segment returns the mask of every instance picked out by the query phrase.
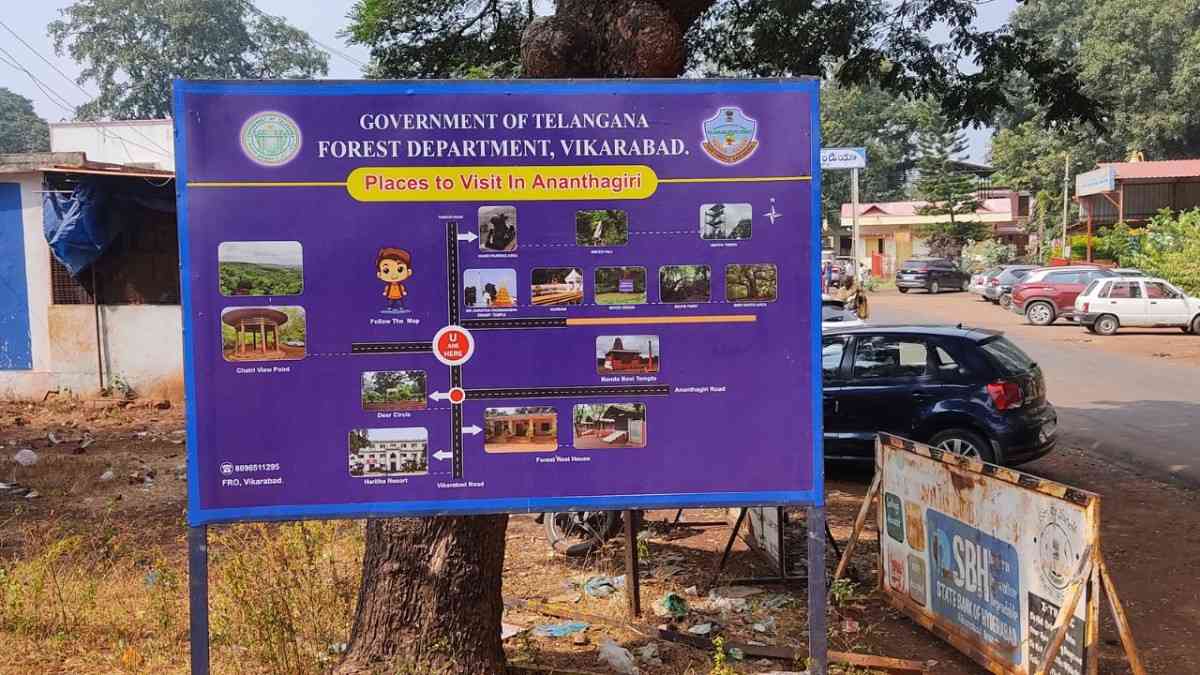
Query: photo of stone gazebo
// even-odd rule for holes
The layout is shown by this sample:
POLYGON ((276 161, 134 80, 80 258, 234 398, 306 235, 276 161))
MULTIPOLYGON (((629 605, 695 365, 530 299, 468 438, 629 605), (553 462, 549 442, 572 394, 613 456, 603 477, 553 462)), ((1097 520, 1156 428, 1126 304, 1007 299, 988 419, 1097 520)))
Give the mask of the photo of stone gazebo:
POLYGON ((305 355, 305 321, 303 307, 240 307, 224 309, 221 316, 224 358, 229 361, 287 360, 302 359, 305 355))

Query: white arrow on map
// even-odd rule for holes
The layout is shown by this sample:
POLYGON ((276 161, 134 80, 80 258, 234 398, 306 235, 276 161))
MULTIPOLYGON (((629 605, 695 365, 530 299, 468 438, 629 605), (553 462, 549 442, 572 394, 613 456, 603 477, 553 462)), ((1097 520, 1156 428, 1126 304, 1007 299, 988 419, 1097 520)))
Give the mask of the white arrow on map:
POLYGON ((447 400, 449 397, 449 393, 436 391, 429 395, 429 398, 436 401, 447 400))
POLYGON ((475 425, 472 425, 468 427, 462 427, 461 431, 464 434, 476 435, 482 431, 482 428, 475 425))
POLYGON ((450 459, 453 455, 449 452, 444 450, 439 450, 433 454, 433 457, 438 460, 443 461, 450 459))
POLYGON ((457 237, 458 241, 465 241, 470 242, 474 241, 479 237, 473 232, 468 232, 464 234, 458 234, 457 237))

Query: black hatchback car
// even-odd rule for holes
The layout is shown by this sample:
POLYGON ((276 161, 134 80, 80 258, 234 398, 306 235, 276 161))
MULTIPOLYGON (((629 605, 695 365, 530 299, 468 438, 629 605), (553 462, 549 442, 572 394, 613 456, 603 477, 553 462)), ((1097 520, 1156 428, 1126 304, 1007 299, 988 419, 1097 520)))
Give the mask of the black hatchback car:
POLYGON ((997 331, 949 326, 867 326, 850 328, 833 328, 824 332, 822 350, 825 457, 834 460, 872 460, 876 432, 888 432, 991 463, 1012 465, 1030 461, 1051 452, 1056 442, 1057 413, 1047 399, 1042 371, 1022 350, 997 331))

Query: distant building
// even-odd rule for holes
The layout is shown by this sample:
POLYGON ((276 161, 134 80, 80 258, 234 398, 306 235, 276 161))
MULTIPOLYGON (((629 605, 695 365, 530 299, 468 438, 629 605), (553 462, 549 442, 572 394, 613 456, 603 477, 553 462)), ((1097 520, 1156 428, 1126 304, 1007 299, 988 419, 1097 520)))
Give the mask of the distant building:
MULTIPOLYGON (((40 400, 50 391, 91 397, 113 386, 128 386, 139 395, 182 400, 183 390, 179 261, 173 173, 160 167, 172 166, 170 135, 142 130, 151 141, 129 131, 138 123, 51 124, 52 152, 0 156, 0 396, 40 400), (84 211, 90 215, 86 228, 77 216, 84 211), (98 253, 91 241, 104 242, 98 253), (86 237, 84 246, 73 237, 86 237)), ((169 130, 169 121, 156 123, 169 130)))
MULTIPOLYGON (((1135 226, 1144 223, 1162 209, 1178 212, 1200 207, 1200 159, 1098 163, 1096 169, 1076 176, 1075 199, 1080 208, 1079 220, 1071 229, 1093 235, 1097 228, 1123 221, 1135 226)), ((1090 238, 1086 259, 1091 260, 1091 243, 1090 238)))
MULTIPOLYGON (((874 276, 891 276, 899 264, 908 259, 929 254, 928 244, 920 234, 922 226, 944 221, 946 216, 920 215, 919 211, 929 203, 921 201, 899 201, 895 202, 868 202, 859 204, 860 250, 863 256, 862 263, 868 266, 874 276)), ((1017 246, 1021 254, 1029 240, 1024 228, 1028 220, 1029 198, 1026 194, 1005 190, 992 190, 989 197, 981 199, 979 206, 973 214, 961 215, 955 218, 985 223, 991 226, 993 235, 997 240, 1017 246)), ((848 226, 852 220, 852 205, 847 203, 841 206, 841 222, 848 226)), ((845 245, 846 255, 849 255, 850 245, 845 245)))

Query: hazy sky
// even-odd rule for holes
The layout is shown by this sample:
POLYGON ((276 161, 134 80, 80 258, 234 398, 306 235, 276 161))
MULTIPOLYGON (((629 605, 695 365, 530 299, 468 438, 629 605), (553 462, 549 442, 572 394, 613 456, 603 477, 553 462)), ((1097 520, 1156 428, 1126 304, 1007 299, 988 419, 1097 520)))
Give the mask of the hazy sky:
POLYGON ((218 253, 219 262, 240 262, 297 267, 302 266, 302 248, 299 242, 293 241, 253 242, 230 242, 221 242, 218 253))
MULTIPOLYGON (((346 46, 335 34, 346 25, 346 15, 354 0, 321 0, 317 2, 296 2, 292 0, 253 0, 258 8, 269 14, 286 18, 291 25, 306 31, 315 39, 361 62, 367 62, 368 56, 366 48, 346 46)), ((59 17, 59 10, 70 5, 70 0, 43 0, 39 2, 20 2, 16 0, 4 0, 0 19, 38 52, 70 77, 75 77, 81 68, 67 57, 56 57, 46 31, 47 24, 59 17)), ((51 89, 75 106, 90 98, 57 73, 45 62, 0 27, 0 45, 51 89)), ((51 121, 70 119, 70 114, 34 84, 28 76, 0 61, 0 85, 31 99, 38 114, 51 121)), ((979 0, 978 26, 989 30, 1002 24, 1017 4, 1017 0, 979 0)), ((330 58, 329 78, 352 79, 360 76, 361 67, 334 53, 330 58)), ((971 143, 971 158, 977 160, 985 158, 988 130, 972 130, 967 133, 971 143)), ((540 0, 536 5, 540 11, 546 11, 549 6, 548 0, 540 0)), ((85 88, 92 91, 91 82, 85 88)))
POLYGON ((367 429, 367 438, 372 441, 395 441, 418 440, 427 440, 428 434, 426 428, 377 428, 375 429, 367 429))
MULTIPOLYGON (((657 336, 619 336, 622 342, 623 349, 629 351, 637 351, 647 356, 652 350, 655 355, 659 355, 659 340, 657 336)), ((615 336, 598 336, 596 342, 596 358, 604 358, 613 345, 615 336)))

